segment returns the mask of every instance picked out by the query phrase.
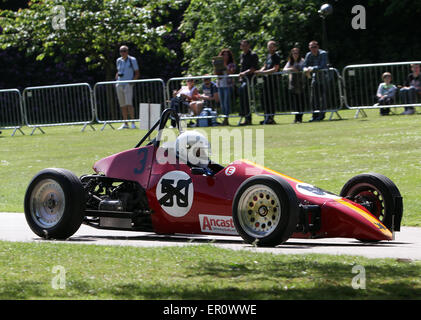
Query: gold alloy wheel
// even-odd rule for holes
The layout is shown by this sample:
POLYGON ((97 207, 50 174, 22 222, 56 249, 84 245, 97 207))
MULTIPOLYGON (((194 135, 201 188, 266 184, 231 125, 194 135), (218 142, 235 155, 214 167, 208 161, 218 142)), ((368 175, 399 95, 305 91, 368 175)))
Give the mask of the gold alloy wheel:
POLYGON ((272 233, 280 222, 281 212, 280 202, 274 191, 268 186, 262 184, 259 184, 248 187, 239 199, 238 211, 239 209, 238 216, 240 225, 245 232, 252 237, 259 238, 265 237, 272 233))

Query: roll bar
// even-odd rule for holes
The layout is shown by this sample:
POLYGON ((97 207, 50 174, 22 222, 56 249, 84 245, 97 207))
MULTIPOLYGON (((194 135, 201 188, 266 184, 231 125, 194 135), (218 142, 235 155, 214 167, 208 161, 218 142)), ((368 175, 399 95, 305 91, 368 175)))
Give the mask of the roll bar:
POLYGON ((142 139, 139 142, 135 147, 135 148, 139 148, 144 142, 152 133, 158 126, 158 134, 152 141, 148 143, 148 145, 152 144, 156 146, 159 146, 162 131, 165 127, 166 124, 168 120, 171 116, 175 119, 177 126, 178 129, 181 134, 182 131, 180 125, 180 119, 178 114, 175 109, 167 108, 162 113, 159 120, 155 123, 142 139))

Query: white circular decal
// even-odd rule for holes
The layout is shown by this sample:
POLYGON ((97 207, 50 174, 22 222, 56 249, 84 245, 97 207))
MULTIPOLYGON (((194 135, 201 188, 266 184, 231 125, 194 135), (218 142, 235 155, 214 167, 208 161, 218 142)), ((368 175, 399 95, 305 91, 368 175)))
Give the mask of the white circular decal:
POLYGON ((225 170, 225 174, 228 176, 230 176, 234 174, 236 170, 236 168, 231 166, 229 168, 228 166, 225 170))
POLYGON ((300 183, 302 184, 297 184, 296 187, 297 191, 304 195, 325 198, 336 199, 341 198, 336 195, 332 194, 312 185, 308 184, 300 183))
POLYGON ((186 173, 182 171, 171 171, 162 176, 157 185, 156 192, 157 199, 163 210, 168 214, 174 217, 183 217, 190 211, 193 201, 194 192, 191 177, 186 173))

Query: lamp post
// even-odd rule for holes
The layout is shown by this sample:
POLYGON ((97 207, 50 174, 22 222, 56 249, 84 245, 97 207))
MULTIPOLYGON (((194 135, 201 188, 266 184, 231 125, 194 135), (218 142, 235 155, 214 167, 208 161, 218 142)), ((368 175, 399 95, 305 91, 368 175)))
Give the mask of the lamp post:
POLYGON ((326 22, 326 18, 333 13, 333 7, 329 4, 323 4, 318 12, 320 17, 322 18, 322 22, 323 42, 323 46, 326 51, 328 51, 328 42, 327 37, 326 22))

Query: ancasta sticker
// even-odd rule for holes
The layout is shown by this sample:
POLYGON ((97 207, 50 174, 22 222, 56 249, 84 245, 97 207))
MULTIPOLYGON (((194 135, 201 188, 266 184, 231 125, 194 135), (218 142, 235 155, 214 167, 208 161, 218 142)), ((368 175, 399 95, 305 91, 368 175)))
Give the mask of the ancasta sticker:
POLYGON ((227 167, 225 170, 225 172, 226 176, 230 176, 234 174, 236 170, 236 167, 235 167, 229 166, 231 167, 227 167))
POLYGON ((331 193, 325 191, 319 188, 309 184, 301 183, 296 185, 296 190, 300 193, 307 196, 319 197, 323 198, 334 199, 339 199, 340 197, 331 193))
POLYGON ((234 225, 233 218, 229 216, 209 215, 199 215, 200 226, 202 232, 209 233, 223 234, 232 235, 239 235, 234 225))
POLYGON ((171 171, 162 176, 157 185, 156 194, 158 202, 166 213, 174 217, 183 217, 190 211, 193 201, 194 193, 193 184, 190 176, 186 173, 182 171, 171 171))

